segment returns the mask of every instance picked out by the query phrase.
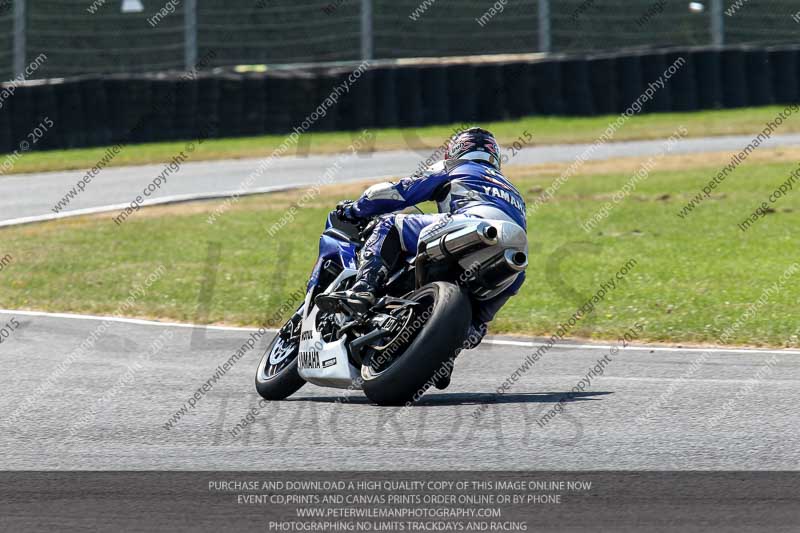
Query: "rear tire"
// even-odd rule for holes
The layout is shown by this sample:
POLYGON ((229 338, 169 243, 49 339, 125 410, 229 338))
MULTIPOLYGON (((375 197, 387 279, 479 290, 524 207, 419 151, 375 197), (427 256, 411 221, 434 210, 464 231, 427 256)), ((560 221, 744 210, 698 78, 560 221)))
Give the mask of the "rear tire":
POLYGON ((363 391, 370 400, 380 405, 400 405, 415 401, 433 384, 433 376, 452 358, 467 336, 472 315, 471 303, 467 295, 455 284, 443 282, 433 282, 414 292, 408 299, 415 300, 425 299, 433 301, 429 317, 409 346, 386 369, 378 370, 369 365, 362 365, 363 391))

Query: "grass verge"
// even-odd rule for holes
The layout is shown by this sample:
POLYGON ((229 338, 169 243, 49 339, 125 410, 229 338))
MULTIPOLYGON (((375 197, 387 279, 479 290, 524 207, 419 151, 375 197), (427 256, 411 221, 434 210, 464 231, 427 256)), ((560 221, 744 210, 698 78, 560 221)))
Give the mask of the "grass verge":
MULTIPOLYGON (((631 118, 614 136, 614 141, 655 139, 668 137, 679 123, 686 127, 690 137, 748 134, 762 130, 766 121, 771 120, 782 107, 768 107, 686 113, 667 113, 638 115, 631 118)), ((533 138, 532 143, 537 145, 594 142, 617 116, 592 117, 529 117, 518 120, 483 124, 496 134, 501 144, 507 147, 518 141, 524 143, 526 130, 533 138)), ((106 147, 94 148, 24 153, 9 172, 24 173, 92 168, 106 154, 106 147)), ((287 138, 284 134, 254 137, 208 140, 192 154, 192 161, 267 157, 287 138)), ((375 142, 371 149, 376 151, 406 149, 434 151, 450 136, 458 124, 420 128, 375 130, 375 142)), ((126 146, 111 162, 109 166, 167 163, 185 147, 185 141, 126 146)), ((302 155, 344 152, 358 134, 347 132, 305 134, 299 145, 291 148, 285 155, 302 155)), ((787 121, 780 128, 780 133, 800 132, 800 121, 787 121)))
MULTIPOLYGON (((639 340, 720 344, 720 336, 728 329, 724 344, 796 346, 798 342, 795 314, 799 294, 800 271, 789 276, 774 290, 784 272, 797 261, 795 228, 800 224, 800 192, 790 192, 770 207, 774 209, 745 232, 736 227, 797 169, 800 151, 758 151, 685 220, 675 214, 726 162, 730 154, 667 156, 625 198, 613 205, 613 199, 646 160, 630 159, 589 163, 529 220, 531 249, 529 277, 520 295, 510 301, 493 325, 491 333, 551 334, 627 262, 629 272, 568 335, 613 340, 637 323, 645 326, 639 340), (610 213, 588 234, 580 226, 608 202, 612 202, 610 213)), ((108 214, 0 230, 0 255, 14 258, 0 273, 0 307, 100 314, 112 313, 135 286, 162 264, 166 272, 131 309, 130 315, 194 322, 207 316, 209 322, 248 325, 260 324, 293 291, 303 286, 316 256, 317 239, 326 213, 341 198, 356 196, 364 186, 349 184, 327 188, 296 214, 273 239, 266 230, 283 216, 304 191, 290 192, 242 199, 212 226, 205 222, 216 201, 145 209, 118 228, 108 214), (212 296, 205 305, 202 295, 213 285, 212 296), (218 245, 219 261, 209 259, 218 245)), ((563 170, 557 165, 510 170, 529 202, 563 170)))

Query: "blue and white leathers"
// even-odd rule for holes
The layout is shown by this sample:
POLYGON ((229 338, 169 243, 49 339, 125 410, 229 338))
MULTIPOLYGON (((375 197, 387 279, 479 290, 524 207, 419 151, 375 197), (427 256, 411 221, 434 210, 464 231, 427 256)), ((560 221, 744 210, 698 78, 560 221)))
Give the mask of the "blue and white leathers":
MULTIPOLYGON (((473 217, 511 222, 526 230, 526 208, 522 196, 509 180, 491 166, 485 163, 463 160, 439 161, 421 174, 400 180, 397 184, 384 183, 371 186, 352 206, 353 213, 364 218, 390 213, 427 201, 436 200, 440 215, 408 215, 388 214, 383 216, 365 246, 370 253, 378 254, 384 241, 392 228, 397 228, 400 236, 402 249, 408 255, 416 255, 420 234, 432 226, 448 223, 450 219, 473 217)), ((523 271, 513 283, 501 293, 488 300, 476 302, 475 319, 483 324, 489 322, 510 297, 518 292, 525 278, 523 271)))

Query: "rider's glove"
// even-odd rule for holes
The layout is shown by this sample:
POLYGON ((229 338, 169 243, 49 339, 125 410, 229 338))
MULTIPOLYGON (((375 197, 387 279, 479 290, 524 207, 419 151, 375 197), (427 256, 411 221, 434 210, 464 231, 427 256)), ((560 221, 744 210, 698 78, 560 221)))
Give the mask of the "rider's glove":
POLYGON ((470 325, 464 345, 465 349, 472 349, 477 347, 481 342, 488 330, 488 326, 486 324, 473 322, 470 325))
POLYGON ((346 200, 338 203, 336 207, 336 212, 338 217, 343 220, 355 223, 360 221, 363 219, 355 213, 354 207, 355 203, 354 201, 346 200))

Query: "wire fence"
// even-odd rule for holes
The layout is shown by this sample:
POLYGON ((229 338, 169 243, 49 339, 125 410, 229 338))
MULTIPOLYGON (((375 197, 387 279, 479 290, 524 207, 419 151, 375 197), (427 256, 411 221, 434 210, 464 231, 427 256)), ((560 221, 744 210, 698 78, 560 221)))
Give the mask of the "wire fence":
POLYGON ((753 43, 800 43, 800 7, 795 0, 707 0, 699 3, 682 0, 35 0, 0 0, 0 79, 8 80, 20 74, 31 59, 45 53, 47 61, 32 75, 37 78, 152 71, 245 65, 275 65, 340 61, 536 52, 596 52, 621 48, 753 43))

